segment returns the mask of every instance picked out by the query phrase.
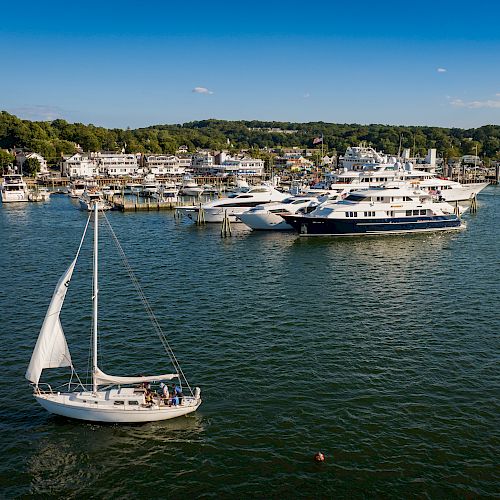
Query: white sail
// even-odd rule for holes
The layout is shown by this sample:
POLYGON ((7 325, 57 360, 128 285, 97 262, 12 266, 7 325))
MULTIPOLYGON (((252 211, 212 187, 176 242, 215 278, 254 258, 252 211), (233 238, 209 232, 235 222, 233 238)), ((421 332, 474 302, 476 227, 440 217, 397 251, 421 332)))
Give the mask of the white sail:
POLYGON ((94 380, 97 385, 104 385, 113 384, 117 385, 124 384, 134 384, 146 382, 155 382, 165 380, 171 380, 178 377, 178 374, 166 374, 151 376, 128 377, 124 376, 116 376, 108 375, 103 372, 98 368, 94 373, 94 380))
POLYGON ((48 368, 66 367, 72 365, 70 354, 60 320, 60 314, 76 262, 77 258, 75 258, 58 282, 48 309, 35 347, 25 377, 33 383, 38 384, 43 369, 48 368))

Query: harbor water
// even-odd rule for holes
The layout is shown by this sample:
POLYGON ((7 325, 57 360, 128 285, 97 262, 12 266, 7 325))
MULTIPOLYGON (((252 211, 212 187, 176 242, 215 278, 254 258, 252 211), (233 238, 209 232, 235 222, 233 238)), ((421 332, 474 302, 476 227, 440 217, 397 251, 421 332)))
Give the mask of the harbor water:
MULTIPOLYGON (((499 354, 500 254, 499 235, 500 189, 491 186, 480 193, 478 213, 464 216, 468 228, 462 232, 344 239, 301 238, 291 233, 255 233, 234 224, 232 237, 221 238, 219 225, 197 226, 189 221, 175 219, 172 212, 106 213, 191 384, 202 388, 203 403, 197 413, 171 421, 134 426, 94 425, 51 416, 36 404, 24 375, 54 287, 75 254, 87 216, 66 196, 53 196, 49 203, 0 206, 0 287, 2 379, 0 406, 0 484, 2 497, 34 496, 151 498, 222 497, 363 497, 434 498, 499 496, 500 490, 498 461, 500 454, 499 354), (314 463, 313 454, 320 450, 327 456, 324 463, 314 463)), ((100 333, 99 364, 106 373, 130 375, 168 371, 163 350, 103 228, 100 279, 100 333)), ((90 240, 83 247, 61 318, 75 366, 82 379, 87 379, 91 325, 90 240)), ((51 383, 67 381, 67 368, 42 375, 51 383)))

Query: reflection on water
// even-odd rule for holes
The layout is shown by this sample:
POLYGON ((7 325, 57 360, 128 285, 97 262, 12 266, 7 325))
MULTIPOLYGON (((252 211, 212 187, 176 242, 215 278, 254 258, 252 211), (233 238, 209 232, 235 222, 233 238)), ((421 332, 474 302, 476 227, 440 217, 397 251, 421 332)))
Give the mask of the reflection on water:
MULTIPOLYGON (((125 470, 133 463, 134 467, 143 468, 146 472, 150 463, 164 455, 176 454, 179 445, 184 447, 202 444, 204 425, 202 415, 196 414, 191 416, 165 421, 136 426, 101 425, 86 423, 80 423, 59 417, 51 416, 43 427, 38 430, 43 436, 35 448, 31 451, 27 466, 28 472, 31 478, 30 493, 38 495, 47 495, 55 492, 69 494, 86 488, 85 483, 89 486, 97 480, 101 480, 110 484, 123 483, 125 470), (117 462, 117 456, 121 462, 117 462)), ((151 477, 147 482, 151 485, 164 483, 171 472, 165 477, 151 477)))

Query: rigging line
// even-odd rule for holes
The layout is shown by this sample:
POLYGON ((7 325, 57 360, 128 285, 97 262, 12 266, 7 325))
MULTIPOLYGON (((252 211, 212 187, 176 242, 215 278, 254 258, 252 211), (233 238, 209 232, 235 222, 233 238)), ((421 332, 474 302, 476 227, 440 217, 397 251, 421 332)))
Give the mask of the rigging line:
POLYGON ((162 330, 160 325, 138 280, 132 268, 129 263, 126 255, 105 213, 103 212, 104 219, 106 220, 107 226, 120 255, 122 259, 122 262, 127 271, 132 282, 137 291, 150 320, 174 367, 180 376, 184 381, 191 394, 193 394, 191 387, 165 335, 162 330))

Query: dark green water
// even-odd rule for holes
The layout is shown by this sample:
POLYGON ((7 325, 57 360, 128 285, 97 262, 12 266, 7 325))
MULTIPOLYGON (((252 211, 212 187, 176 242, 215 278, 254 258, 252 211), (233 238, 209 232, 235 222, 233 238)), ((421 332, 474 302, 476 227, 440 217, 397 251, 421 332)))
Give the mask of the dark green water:
MULTIPOLYGON (((253 234, 237 226, 232 238, 221 240, 218 226, 197 227, 191 223, 175 221, 171 213, 107 214, 116 231, 192 384, 201 386, 204 403, 195 415, 172 421, 138 426, 106 426, 83 424, 51 416, 34 402, 24 374, 55 284, 74 255, 86 217, 66 197, 54 197, 50 203, 0 207, 0 289, 2 378, 0 408, 0 496, 24 496, 185 498, 190 496, 225 497, 466 497, 500 495, 499 460, 500 453, 499 354, 500 253, 499 246, 500 190, 491 186, 480 195, 479 214, 466 216, 468 230, 459 233, 359 239, 302 239, 290 234, 253 234), (315 464, 311 458, 317 449, 326 453, 326 464, 315 464)), ((163 370, 162 349, 109 245, 102 255, 100 364, 104 371, 118 375, 163 370)), ((87 370, 91 311, 87 244, 69 290, 62 320, 76 367, 84 377, 87 370)), ((63 380, 65 369, 56 374, 63 380)))

